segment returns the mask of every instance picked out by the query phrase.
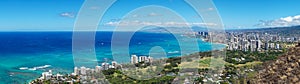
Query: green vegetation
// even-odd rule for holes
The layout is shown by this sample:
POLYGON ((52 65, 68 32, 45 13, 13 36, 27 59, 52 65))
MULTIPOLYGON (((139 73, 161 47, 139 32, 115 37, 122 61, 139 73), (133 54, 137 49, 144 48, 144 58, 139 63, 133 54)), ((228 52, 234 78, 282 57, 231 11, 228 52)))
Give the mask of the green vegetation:
MULTIPOLYGON (((177 74, 178 75, 180 69, 189 68, 197 68, 199 72, 197 73, 203 75, 211 71, 215 72, 219 72, 218 71, 213 69, 214 68, 210 68, 210 67, 212 63, 214 67, 222 67, 225 63, 225 69, 222 73, 225 75, 221 76, 224 81, 220 82, 222 84, 235 83, 233 84, 240 83, 247 83, 246 79, 247 80, 254 77, 257 72, 255 70, 256 67, 267 61, 276 59, 279 55, 283 54, 285 52, 279 51, 265 52, 252 52, 232 51, 227 51, 226 54, 227 57, 225 59, 212 57, 210 52, 205 52, 194 54, 184 57, 175 57, 167 59, 165 59, 166 63, 163 70, 158 74, 160 75, 148 80, 137 80, 132 78, 125 75, 121 72, 117 70, 111 70, 103 71, 105 75, 105 76, 109 81, 110 83, 115 84, 121 83, 126 84, 168 84, 172 82, 174 79, 177 74), (200 60, 190 60, 195 58, 199 55, 203 57, 198 59, 200 60), (175 75, 166 75, 170 73, 174 73, 175 75), (186 59, 186 62, 181 60, 186 59), (199 66, 194 66, 197 65, 199 66)), ((203 79, 205 79, 205 77, 198 77, 194 78, 194 83, 204 83, 203 79)), ((139 67, 140 68, 146 68, 150 65, 148 64, 143 63, 139 63, 135 65, 139 67)))
MULTIPOLYGON (((225 84, 232 84, 230 83, 236 84, 247 83, 247 80, 256 77, 258 67, 264 62, 276 59, 280 55, 284 53, 284 51, 256 52, 229 51, 226 51, 226 59, 214 57, 211 56, 211 52, 203 52, 192 54, 187 56, 179 57, 174 57, 166 59, 157 60, 152 63, 148 63, 142 62, 135 64, 136 69, 130 70, 123 72, 118 69, 110 69, 101 71, 104 75, 95 77, 100 80, 107 79, 110 83, 115 84, 169 84, 173 82, 176 76, 180 76, 181 78, 185 78, 186 76, 181 74, 186 72, 178 72, 184 69, 189 71, 196 69, 199 71, 191 74, 198 74, 198 76, 192 78, 195 83, 216 83, 211 81, 207 81, 207 78, 212 77, 212 74, 207 74, 211 72, 215 73, 224 74, 218 77, 222 79, 216 79, 219 80, 224 80, 218 83, 225 84), (151 79, 143 80, 138 80, 127 75, 129 74, 137 75, 139 74, 143 74, 154 71, 161 71, 157 73, 151 73, 155 75, 151 79), (167 62, 160 66, 151 66, 153 65, 157 65, 163 61, 167 62), (219 70, 214 67, 224 67, 224 70, 219 70)), ((51 81, 46 80, 41 83, 50 84, 51 81)), ((123 67, 129 67, 129 65, 124 64, 123 67)), ((70 77, 73 79, 77 79, 77 77, 70 77)), ((139 76, 135 77, 142 78, 144 77, 139 76)))
POLYGON ((277 51, 263 52, 253 52, 247 51, 249 52, 237 51, 227 51, 226 54, 227 57, 226 57, 225 61, 229 63, 236 64, 244 64, 248 62, 258 61, 265 62, 270 60, 274 60, 277 59, 277 56, 281 55, 285 52, 281 51, 277 51))
MULTIPOLYGON (((179 64, 181 63, 181 58, 175 57, 173 58, 166 59, 166 64, 162 70, 159 74, 161 75, 156 77, 155 77, 148 80, 138 80, 130 77, 118 70, 114 69, 104 70, 103 73, 104 74, 106 79, 108 79, 109 82, 113 84, 121 84, 119 83, 126 84, 169 84, 174 80, 175 76, 169 76, 165 74, 171 73, 175 73, 175 75, 179 72, 178 65, 179 64)), ((144 66, 144 62, 143 64, 142 62, 134 65, 139 66, 139 68, 147 68, 150 66, 144 66)))

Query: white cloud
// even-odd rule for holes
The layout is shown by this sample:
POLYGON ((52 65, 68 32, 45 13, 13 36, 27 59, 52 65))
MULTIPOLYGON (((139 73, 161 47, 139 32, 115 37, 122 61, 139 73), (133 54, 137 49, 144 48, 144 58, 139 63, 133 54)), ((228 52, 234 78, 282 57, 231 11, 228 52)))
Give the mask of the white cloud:
POLYGON ((169 27, 180 27, 193 26, 210 27, 217 26, 217 24, 213 23, 193 23, 177 22, 149 22, 134 20, 136 21, 126 21, 119 23, 121 22, 114 22, 112 21, 105 23, 105 25, 110 26, 142 26, 140 25, 145 26, 154 25, 158 26, 169 27))
POLYGON ((59 15, 62 17, 74 18, 75 17, 75 13, 69 12, 64 12, 59 15))
POLYGON ((289 16, 290 17, 280 18, 280 20, 288 22, 292 22, 293 21, 293 17, 289 16))
POLYGON ((111 22, 113 21, 107 23, 104 25, 115 26, 113 25, 118 25, 120 23, 118 22, 111 22))
POLYGON ((297 16, 293 16, 283 17, 278 19, 265 21, 264 20, 260 20, 260 24, 255 25, 255 26, 260 27, 280 27, 291 26, 295 26, 300 25, 300 15, 295 15, 297 16))

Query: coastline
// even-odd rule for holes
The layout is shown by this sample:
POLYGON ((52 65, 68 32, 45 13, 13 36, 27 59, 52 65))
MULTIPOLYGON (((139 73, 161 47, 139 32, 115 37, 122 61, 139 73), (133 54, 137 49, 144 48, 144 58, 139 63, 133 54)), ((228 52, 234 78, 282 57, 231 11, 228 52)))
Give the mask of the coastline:
MULTIPOLYGON (((200 51, 191 53, 189 54, 194 54, 204 52, 209 52, 214 50, 206 50, 204 51, 200 51)), ((183 57, 188 55, 175 55, 170 58, 175 57, 173 58, 179 57, 183 57)), ((210 43, 210 46, 212 44, 213 45, 217 44, 218 45, 220 44, 223 45, 225 44, 217 43, 210 43)), ((32 80, 28 80, 31 81, 36 80, 34 79, 32 80)), ((204 41, 203 40, 203 42, 204 42, 204 41)), ((223 48, 224 50, 224 47, 223 48)))
MULTIPOLYGON (((188 59, 192 59, 200 58, 201 59, 206 57, 210 57, 210 53, 215 51, 218 52, 220 51, 218 50, 213 50, 209 51, 201 51, 194 53, 192 53, 188 55, 184 55, 173 57, 164 58, 160 59, 153 60, 154 62, 158 62, 163 60, 166 61, 172 59, 182 59, 186 61, 188 59)), ((31 84, 35 84, 31 82, 38 80, 38 79, 42 77, 38 77, 38 78, 31 80, 27 83, 31 84)), ((119 64, 123 66, 129 64, 130 64, 132 63, 127 63, 125 64, 119 64)), ((71 75, 75 72, 71 73, 64 74, 67 75, 71 75)), ((198 60, 200 59, 196 59, 198 60)))

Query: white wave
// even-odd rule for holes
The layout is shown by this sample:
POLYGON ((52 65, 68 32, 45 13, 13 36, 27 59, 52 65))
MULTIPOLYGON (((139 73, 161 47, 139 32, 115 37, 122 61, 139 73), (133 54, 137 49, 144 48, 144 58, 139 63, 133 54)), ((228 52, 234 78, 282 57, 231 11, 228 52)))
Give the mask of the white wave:
POLYGON ((46 65, 42 66, 39 66, 30 68, 28 67, 21 67, 18 69, 23 70, 29 70, 34 71, 40 69, 42 69, 47 68, 52 66, 50 65, 46 65))
POLYGON ((30 68, 27 70, 35 71, 37 69, 35 68, 30 68))
POLYGON ((18 69, 23 70, 27 70, 29 68, 27 67, 21 67, 18 69))
POLYGON ((37 69, 42 69, 50 67, 52 65, 45 65, 43 66, 33 67, 37 69))
POLYGON ((168 53, 172 54, 175 53, 179 53, 179 51, 169 51, 168 53))

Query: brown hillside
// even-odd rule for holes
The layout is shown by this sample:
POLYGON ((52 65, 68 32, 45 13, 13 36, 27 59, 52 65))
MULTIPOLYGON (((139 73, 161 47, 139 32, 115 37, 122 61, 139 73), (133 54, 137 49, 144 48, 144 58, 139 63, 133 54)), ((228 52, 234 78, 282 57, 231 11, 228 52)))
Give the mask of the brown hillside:
POLYGON ((257 76, 257 78, 252 80, 253 83, 258 84, 296 84, 300 84, 300 47, 296 47, 288 50, 288 52, 281 56, 279 56, 277 60, 272 61, 265 63, 264 62, 263 68, 264 69, 260 70, 257 76))

